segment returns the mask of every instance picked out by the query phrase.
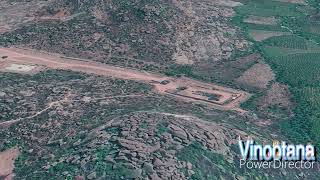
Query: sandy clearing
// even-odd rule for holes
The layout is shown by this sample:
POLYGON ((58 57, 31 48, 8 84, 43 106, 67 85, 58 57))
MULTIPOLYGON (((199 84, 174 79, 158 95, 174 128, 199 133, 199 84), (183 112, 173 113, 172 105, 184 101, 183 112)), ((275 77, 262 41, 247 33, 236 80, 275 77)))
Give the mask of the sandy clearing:
POLYGON ((45 69, 45 67, 43 66, 33 65, 22 63, 12 63, 5 60, 0 60, 0 71, 6 72, 10 72, 24 74, 34 74, 40 71, 45 69))
POLYGON ((18 148, 15 147, 2 152, 0 152, 0 177, 5 177, 4 180, 9 180, 13 179, 13 176, 14 162, 17 157, 19 153, 19 152, 18 148))
POLYGON ((10 64, 39 65, 54 69, 71 70, 85 73, 101 75, 116 78, 129 80, 140 81, 153 85, 155 93, 170 95, 184 101, 205 104, 219 109, 226 110, 238 109, 240 103, 246 100, 251 95, 245 92, 233 89, 202 82, 183 77, 179 78, 167 77, 160 74, 143 72, 136 70, 112 66, 100 63, 77 58, 78 59, 61 57, 61 55, 45 53, 46 54, 33 51, 14 48, 0 48, 0 55, 9 56, 5 59, 5 63, 10 64), (212 94, 217 95, 220 99, 210 99, 205 95, 199 95, 199 92, 205 94, 212 94), (183 90, 179 89, 184 86, 183 90))
POLYGON ((4 68, 4 69, 10 71, 26 72, 32 71, 35 67, 36 69, 36 66, 28 65, 15 64, 11 64, 4 68))

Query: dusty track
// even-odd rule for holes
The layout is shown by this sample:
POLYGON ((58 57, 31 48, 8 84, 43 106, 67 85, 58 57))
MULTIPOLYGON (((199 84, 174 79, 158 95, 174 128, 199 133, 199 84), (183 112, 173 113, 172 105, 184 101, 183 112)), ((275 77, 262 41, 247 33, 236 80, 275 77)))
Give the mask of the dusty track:
POLYGON ((244 112, 244 111, 238 108, 239 104, 247 99, 250 95, 245 92, 223 87, 186 78, 177 78, 167 77, 159 74, 142 72, 141 71, 118 67, 108 65, 83 59, 66 57, 56 54, 41 53, 31 50, 25 50, 13 48, 0 48, 0 57, 7 56, 7 58, 0 60, 0 69, 5 70, 6 66, 14 64, 32 65, 43 66, 47 68, 69 70, 112 77, 122 79, 140 81, 154 85, 154 91, 158 93, 173 96, 181 100, 205 104, 222 110, 234 110, 244 112), (213 99, 208 98, 212 95, 218 97, 213 99))

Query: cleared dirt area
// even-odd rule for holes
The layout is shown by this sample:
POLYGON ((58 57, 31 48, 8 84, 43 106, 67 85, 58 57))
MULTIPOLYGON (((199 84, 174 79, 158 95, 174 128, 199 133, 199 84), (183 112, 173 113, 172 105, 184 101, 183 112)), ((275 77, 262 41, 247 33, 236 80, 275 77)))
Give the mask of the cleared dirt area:
POLYGON ((197 81, 187 78, 179 78, 177 79, 171 79, 172 83, 165 85, 160 86, 156 84, 154 84, 157 90, 162 93, 166 93, 187 101, 191 101, 204 103, 215 107, 219 109, 228 110, 238 110, 236 107, 242 102, 246 100, 250 96, 247 93, 240 91, 211 84, 201 82, 197 81))
POLYGON ((0 179, 6 180, 10 180, 13 179, 13 175, 14 161, 18 155, 19 154, 19 150, 16 148, 12 148, 5 151, 1 152, 0 153, 0 179))
POLYGON ((35 66, 35 65, 44 66, 48 68, 68 70, 76 71, 86 73, 95 74, 117 78, 145 82, 154 86, 154 91, 158 93, 173 96, 184 101, 188 101, 205 104, 219 109, 228 110, 238 110, 239 104, 247 99, 250 95, 245 92, 223 87, 197 81, 187 78, 178 78, 168 77, 158 74, 142 72, 137 70, 130 69, 112 66, 83 59, 78 59, 63 57, 56 54, 40 53, 35 51, 12 48, 0 48, 0 56, 9 56, 3 61, 7 64, 19 64, 35 66))
POLYGON ((260 30, 249 30, 249 35, 256 41, 262 41, 267 39, 271 37, 278 36, 286 35, 290 35, 290 33, 288 32, 271 31, 260 30))
POLYGON ((8 71, 19 72, 29 72, 36 68, 36 66, 29 65, 15 64, 11 64, 6 67, 4 69, 8 71))
POLYGON ((279 22, 278 21, 275 17, 270 17, 254 16, 251 16, 247 17, 247 18, 243 20, 243 22, 248 23, 256 24, 265 25, 275 25, 279 22))

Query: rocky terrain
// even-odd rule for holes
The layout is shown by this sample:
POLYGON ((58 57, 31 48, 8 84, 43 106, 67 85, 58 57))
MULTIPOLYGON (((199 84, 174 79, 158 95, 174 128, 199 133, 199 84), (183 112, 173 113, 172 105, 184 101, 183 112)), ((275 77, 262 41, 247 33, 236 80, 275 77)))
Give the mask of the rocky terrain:
MULTIPOLYGON (((1 138, 0 148, 4 150, 11 147, 18 147, 20 154, 15 163, 14 177, 18 179, 41 177, 90 179, 130 179, 134 178, 151 179, 186 179, 190 177, 206 177, 214 179, 215 176, 228 177, 232 178, 251 177, 258 174, 265 176, 264 172, 254 172, 245 175, 238 167, 237 140, 239 136, 245 138, 250 136, 263 141, 268 141, 269 132, 254 124, 256 120, 251 117, 240 116, 236 113, 219 111, 191 103, 182 102, 165 96, 154 94, 149 86, 131 81, 119 80, 64 71, 54 71, 50 70, 32 75, 21 75, 9 73, 1 73, 1 91, 2 97, 1 107, 11 113, 6 113, 2 120, 22 118, 17 122, 13 122, 9 125, 1 126, 0 134, 1 138), (14 101, 8 101, 14 97, 14 101)), ((269 176, 285 175, 280 172, 274 171, 269 176)), ((286 175, 295 175, 290 170, 286 175)), ((306 175, 311 173, 305 171, 306 175)))
MULTIPOLYGON (((64 54, 68 56, 86 58, 106 63, 152 71, 165 71, 175 64, 192 66, 196 74, 203 72, 196 67, 218 65, 220 61, 228 61, 234 52, 246 50, 250 43, 240 36, 238 29, 230 24, 230 20, 236 14, 232 8, 242 4, 231 1, 201 1, 195 0, 182 2, 182 1, 118 1, 75 1, 55 0, 57 1, 46 1, 47 6, 40 6, 34 11, 30 12, 31 19, 21 28, 2 33, 0 40, 1 45, 26 47, 64 54)), ((22 12, 27 6, 19 6, 8 2, 2 9, 17 8, 22 12)), ((4 27, 12 18, 3 19, 4 27)), ((210 79, 213 74, 208 74, 210 79)), ((37 3, 44 3, 42 0, 37 3)))
MULTIPOLYGON (((29 49, 34 55, 11 57, 4 53, 0 54, 0 168, 0 179, 148 179, 152 180, 170 179, 316 179, 319 175, 319 169, 308 170, 294 169, 239 169, 239 149, 237 143, 239 137, 244 139, 250 137, 263 144, 270 144, 274 140, 284 140, 288 142, 295 142, 284 129, 293 126, 298 128, 293 134, 302 136, 300 129, 310 130, 297 125, 297 119, 310 110, 315 110, 318 103, 309 100, 299 105, 300 86, 293 87, 279 75, 279 67, 272 61, 284 53, 293 54, 292 49, 304 53, 317 52, 316 35, 310 35, 308 39, 314 38, 316 42, 305 42, 303 38, 295 38, 292 34, 309 35, 298 30, 311 24, 294 28, 296 21, 303 22, 306 13, 306 20, 312 20, 312 32, 317 32, 316 22, 318 11, 301 0, 258 1, 204 0, 66 0, 2 0, 0 4, 0 49, 12 47, 29 49), (244 92, 253 96, 234 108, 217 108, 198 102, 203 100, 186 101, 183 96, 191 92, 196 96, 204 93, 208 100, 222 97, 217 94, 195 92, 200 85, 218 92, 224 87, 225 93, 244 92), (59 60, 80 63, 78 70, 66 62, 64 68, 45 58, 40 59, 37 52, 54 55, 59 60), (161 92, 161 86, 170 86, 170 81, 175 83, 174 91, 180 98, 161 92), (104 67, 112 67, 100 74, 85 66, 89 64, 104 67), (154 76, 167 78, 162 81, 154 82, 154 76)), ((314 95, 319 93, 313 86, 306 89, 314 95)), ((318 74, 314 65, 311 73, 318 74)), ((318 78, 309 78, 307 82, 313 85, 310 81, 318 78)), ((309 117, 317 117, 315 112, 309 117)))
POLYGON ((223 156, 232 162, 235 155, 229 146, 235 143, 237 135, 246 136, 242 131, 231 131, 221 123, 206 122, 196 117, 178 114, 189 112, 204 111, 210 112, 210 117, 220 119, 218 114, 211 110, 205 110, 199 107, 192 110, 188 109, 189 104, 174 102, 168 98, 159 96, 152 93, 148 86, 127 81, 117 80, 106 80, 100 77, 93 77, 67 72, 47 72, 25 77, 7 74, 2 74, 2 100, 1 107, 17 113, 5 115, 12 119, 21 118, 21 122, 13 122, 10 127, 2 127, 1 136, 1 149, 8 147, 18 143, 20 148, 21 155, 16 165, 16 178, 33 177, 37 175, 52 175, 56 177, 73 176, 80 175, 90 179, 97 177, 109 177, 116 178, 133 176, 166 179, 174 176, 179 179, 183 179, 194 174, 191 167, 190 163, 177 159, 177 155, 181 149, 195 142, 200 143, 203 147, 223 156), (102 168, 106 168, 110 166, 119 171, 124 168, 130 172, 121 172, 117 177, 113 174, 106 174, 102 168), (8 108, 28 108, 28 104, 33 105, 33 110, 17 110, 8 108), (42 97, 41 104, 32 103, 42 97), (181 172, 181 168, 188 170, 187 174, 181 172), (17 98, 13 101, 7 101, 13 96, 17 98), (30 168, 34 170, 32 174, 26 169, 30 168), (161 112, 160 108, 169 110, 166 112, 161 112), (12 82, 19 77, 20 82, 12 82), (53 169, 56 173, 52 174, 53 169))

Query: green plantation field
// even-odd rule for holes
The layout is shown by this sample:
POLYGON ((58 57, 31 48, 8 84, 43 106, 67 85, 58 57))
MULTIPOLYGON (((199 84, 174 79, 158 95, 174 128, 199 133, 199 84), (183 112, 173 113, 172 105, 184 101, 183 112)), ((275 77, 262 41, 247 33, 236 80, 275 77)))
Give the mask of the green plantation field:
POLYGON ((264 41, 265 44, 271 46, 281 47, 285 48, 300 49, 307 50, 308 48, 307 44, 305 39, 301 37, 293 35, 286 35, 282 36, 272 37, 264 41))
POLYGON ((255 50, 260 53, 272 68, 276 75, 276 80, 288 86, 290 92, 291 100, 295 105, 293 109, 293 116, 287 119, 280 120, 279 127, 282 133, 289 137, 291 141, 302 143, 311 142, 320 146, 320 26, 317 19, 319 12, 316 10, 320 8, 317 2, 312 0, 308 1, 308 5, 271 1, 264 1, 260 0, 254 1, 244 1, 244 5, 236 8, 237 16, 235 20, 242 20, 250 15, 270 17, 275 17, 281 22, 276 25, 263 25, 246 23, 242 22, 237 24, 247 33, 251 30, 265 30, 267 35, 268 31, 279 32, 290 32, 290 35, 276 36, 270 37, 260 42, 255 42, 255 50))
POLYGON ((316 35, 320 35, 320 24, 315 24, 311 25, 307 25, 304 27, 307 31, 308 32, 316 35))
POLYGON ((320 84, 320 75, 319 77, 320 71, 320 53, 302 53, 300 54, 296 54, 278 57, 272 58, 270 58, 270 60, 273 64, 277 71, 279 75, 278 79, 294 87, 317 86, 320 84))
POLYGON ((286 48, 277 47, 265 45, 265 46, 262 47, 262 51, 264 52, 265 56, 269 58, 273 58, 277 57, 291 54, 304 53, 307 51, 305 50, 301 50, 286 48))
POLYGON ((320 55, 319 46, 312 42, 297 37, 294 41, 286 39, 282 37, 278 37, 276 38, 270 38, 264 42, 263 52, 268 61, 276 72, 278 81, 288 85, 296 106, 294 110, 295 116, 288 121, 282 122, 281 127, 282 131, 290 137, 294 141, 302 143, 307 141, 316 144, 320 144, 320 55))
POLYGON ((315 53, 319 53, 320 51, 320 46, 314 42, 310 40, 307 40, 301 37, 291 35, 293 36, 286 36, 272 37, 266 40, 261 44, 263 44, 261 49, 265 55, 269 58, 271 58, 289 55, 298 54, 315 53))
MULTIPOLYGON (((269 58, 268 60, 277 74, 278 81, 288 85, 293 99, 296 104, 294 111, 295 116, 288 121, 283 122, 281 126, 283 132, 289 136, 294 141, 302 143, 308 141, 310 141, 315 144, 320 144, 320 140, 319 136, 320 132, 320 61, 320 52, 314 52, 312 53, 299 53, 269 58)), ((278 54, 287 53, 281 49, 278 49, 278 54)), ((265 51, 267 55, 276 51, 265 51)))
POLYGON ((320 53, 319 46, 312 41, 309 41, 301 37, 291 36, 282 36, 280 37, 275 37, 267 39, 263 43, 263 53, 277 74, 278 81, 288 85, 291 93, 296 104, 296 108, 294 110, 295 116, 291 119, 282 123, 282 131, 286 134, 293 140, 301 143, 307 141, 316 144, 320 144, 320 75, 320 53))
POLYGON ((267 57, 270 58, 278 57, 287 55, 311 53, 319 53, 320 51, 319 49, 311 49, 313 48, 307 50, 299 49, 295 49, 287 48, 277 47, 265 45, 265 46, 262 47, 262 50, 267 57))
POLYGON ((320 126, 320 87, 305 87, 303 88, 291 88, 291 92, 294 96, 295 102, 298 102, 297 106, 294 111, 295 115, 290 121, 283 122, 282 126, 282 130, 292 139, 298 142, 305 142, 303 143, 310 142, 319 145, 320 133, 319 134, 320 126))

